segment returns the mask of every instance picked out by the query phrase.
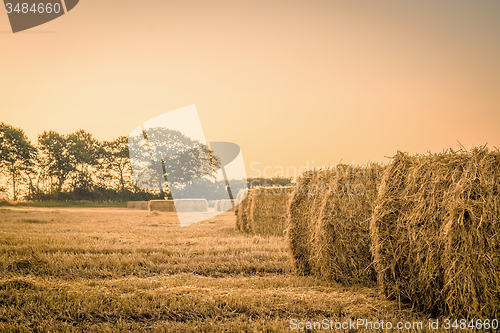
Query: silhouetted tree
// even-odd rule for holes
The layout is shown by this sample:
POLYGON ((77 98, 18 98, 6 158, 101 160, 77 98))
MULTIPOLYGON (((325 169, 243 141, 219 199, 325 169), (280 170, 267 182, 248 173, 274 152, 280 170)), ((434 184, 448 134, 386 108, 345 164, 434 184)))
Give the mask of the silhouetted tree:
POLYGON ((17 190, 16 185, 20 172, 28 170, 33 165, 33 158, 36 153, 35 149, 31 144, 25 135, 24 131, 2 122, 0 125, 0 168, 7 170, 11 177, 13 189, 13 199, 17 201, 17 190))
POLYGON ((140 179, 137 180, 140 186, 152 189, 158 189, 163 193, 163 184, 167 184, 171 192, 173 186, 181 186, 197 178, 214 176, 213 170, 219 169, 221 164, 220 159, 216 156, 212 156, 212 152, 207 145, 191 138, 176 130, 167 129, 162 127, 158 127, 147 130, 147 139, 144 133, 133 137, 129 137, 129 145, 131 162, 134 170, 134 174, 140 179))
POLYGON ((74 161, 74 157, 70 154, 68 143, 65 137, 54 131, 45 132, 38 136, 39 147, 40 151, 40 162, 42 167, 46 168, 48 175, 56 178, 58 182, 57 187, 57 194, 60 195, 64 183, 70 172, 76 170, 76 166, 74 161))
POLYGON ((109 170, 114 171, 119 175, 120 192, 125 192, 125 174, 128 170, 130 173, 130 163, 128 141, 128 137, 122 136, 112 141, 105 141, 103 144, 103 156, 104 162, 109 170))

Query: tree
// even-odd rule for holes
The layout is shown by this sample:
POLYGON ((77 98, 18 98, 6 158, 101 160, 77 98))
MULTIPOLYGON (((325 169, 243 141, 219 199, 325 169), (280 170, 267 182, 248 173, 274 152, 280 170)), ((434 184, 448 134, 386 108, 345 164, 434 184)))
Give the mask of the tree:
POLYGON ((74 190, 77 189, 86 193, 90 193, 94 185, 91 174, 90 168, 99 164, 99 160, 103 154, 103 149, 102 144, 89 133, 82 130, 70 134, 66 137, 66 141, 68 152, 71 162, 74 166, 74 170, 75 175, 74 180, 74 190))
POLYGON ((8 170, 12 178, 13 192, 13 199, 17 201, 17 192, 16 183, 21 171, 25 171, 33 164, 32 159, 37 151, 35 149, 31 144, 25 135, 24 131, 2 122, 0 125, 0 167, 8 170))
POLYGON ((130 169, 130 163, 128 142, 128 138, 124 136, 121 136, 112 141, 105 141, 103 144, 104 156, 104 160, 108 168, 118 173, 119 177, 120 191, 123 193, 125 190, 125 172, 130 169))
POLYGON ((163 187, 165 183, 171 192, 174 186, 181 190, 183 185, 197 178, 206 177, 214 177, 213 171, 219 169, 221 165, 220 159, 216 156, 212 156, 212 152, 207 145, 191 138, 178 131, 161 127, 156 127, 148 130, 140 135, 129 137, 129 145, 131 162, 137 182, 139 186, 151 189, 159 189, 163 196, 163 187))
POLYGON ((64 136, 54 131, 45 132, 37 137, 38 139, 42 162, 41 163, 47 170, 48 175, 56 178, 58 182, 57 187, 57 194, 60 195, 64 183, 70 172, 77 170, 74 162, 74 158, 70 153, 67 140, 64 136))

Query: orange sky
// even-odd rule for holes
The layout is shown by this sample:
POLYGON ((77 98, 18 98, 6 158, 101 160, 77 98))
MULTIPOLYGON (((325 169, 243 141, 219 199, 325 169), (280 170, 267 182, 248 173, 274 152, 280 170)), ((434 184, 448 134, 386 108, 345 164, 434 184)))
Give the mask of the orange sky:
POLYGON ((42 131, 52 129, 64 134, 84 128, 102 141, 128 134, 143 122, 165 112, 193 104, 197 106, 207 141, 231 141, 241 146, 249 176, 258 176, 249 164, 259 161, 261 170, 266 166, 316 166, 347 162, 385 161, 399 150, 415 153, 436 152, 461 143, 468 148, 485 144, 500 147, 500 2, 496 0, 393 0, 179 1, 82 0, 75 9, 58 19, 28 31, 12 35, 6 13, 0 13, 0 120, 24 129, 33 142, 42 131))

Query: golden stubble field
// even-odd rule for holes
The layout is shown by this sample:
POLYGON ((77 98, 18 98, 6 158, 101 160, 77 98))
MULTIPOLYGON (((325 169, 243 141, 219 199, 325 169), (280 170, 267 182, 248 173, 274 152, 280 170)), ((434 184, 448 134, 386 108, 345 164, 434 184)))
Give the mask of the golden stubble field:
POLYGON ((76 332, 80 331, 103 332, 291 332, 290 320, 310 321, 327 319, 335 321, 363 318, 374 320, 408 321, 425 319, 384 299, 375 286, 354 285, 346 286, 294 275, 284 237, 264 237, 241 234, 235 228, 235 217, 233 213, 225 213, 210 220, 187 227, 180 227, 174 213, 164 213, 119 209, 75 208, 2 208, 0 214, 0 332, 76 332))

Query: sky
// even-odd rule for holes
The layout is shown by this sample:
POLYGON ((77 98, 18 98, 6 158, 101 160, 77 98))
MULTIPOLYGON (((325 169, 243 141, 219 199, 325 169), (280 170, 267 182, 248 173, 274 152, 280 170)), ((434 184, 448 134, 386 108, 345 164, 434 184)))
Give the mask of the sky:
POLYGON ((22 128, 33 143, 44 130, 54 130, 65 135, 83 128, 102 141, 128 134, 145 122, 166 112, 195 104, 207 141, 228 141, 240 145, 249 177, 275 175, 279 170, 346 163, 386 162, 399 151, 420 154, 452 148, 481 146, 500 147, 500 0, 370 0, 178 1, 82 0, 72 11, 55 20, 24 32, 12 34, 6 13, 0 13, 0 121, 22 128))

